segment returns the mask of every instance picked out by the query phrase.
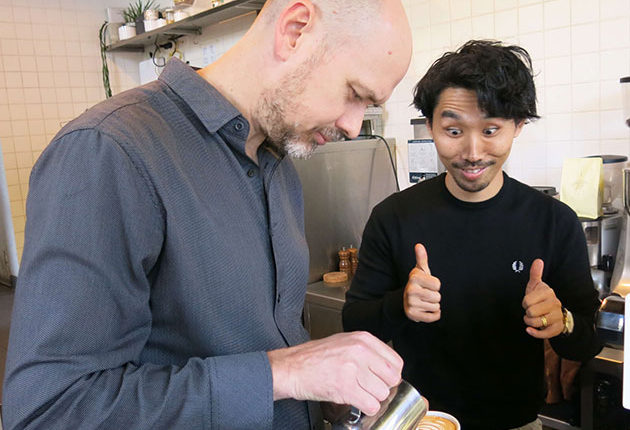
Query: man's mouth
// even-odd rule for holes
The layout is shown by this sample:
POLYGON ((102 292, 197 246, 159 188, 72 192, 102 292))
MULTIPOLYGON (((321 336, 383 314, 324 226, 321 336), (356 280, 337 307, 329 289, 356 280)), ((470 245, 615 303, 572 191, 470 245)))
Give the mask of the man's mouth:
POLYGON ((342 140, 344 134, 337 129, 333 128, 323 128, 313 133, 313 137, 315 141, 318 145, 324 145, 329 142, 342 140))
POLYGON ((481 165, 477 164, 473 165, 463 165, 465 166, 457 165, 455 166, 461 171, 465 179, 469 181, 474 181, 481 177, 485 171, 492 163, 484 163, 481 165))
POLYGON ((462 171, 467 180, 474 180, 481 176, 481 175, 485 169, 486 168, 477 168, 473 169, 462 169, 462 171))
POLYGON ((317 144, 320 145, 325 145, 329 140, 325 135, 318 131, 317 130, 314 134, 314 138, 317 144))

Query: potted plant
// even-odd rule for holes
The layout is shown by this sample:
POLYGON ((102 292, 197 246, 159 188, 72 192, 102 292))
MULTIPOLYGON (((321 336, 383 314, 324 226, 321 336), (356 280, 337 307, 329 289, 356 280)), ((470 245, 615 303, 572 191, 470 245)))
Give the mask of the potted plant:
POLYGON ((136 35, 136 31, 135 22, 126 22, 125 24, 121 25, 118 29, 119 40, 123 40, 128 39, 135 36, 136 35))
POLYGON ((144 12, 147 10, 159 7, 155 0, 137 0, 134 2, 129 4, 129 5, 123 12, 123 16, 127 25, 131 23, 135 23, 135 30, 136 34, 140 34, 144 32, 144 12))

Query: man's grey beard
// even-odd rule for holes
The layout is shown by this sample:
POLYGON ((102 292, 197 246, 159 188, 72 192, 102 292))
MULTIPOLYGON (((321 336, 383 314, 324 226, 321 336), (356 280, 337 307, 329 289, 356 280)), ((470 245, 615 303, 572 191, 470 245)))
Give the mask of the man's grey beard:
MULTIPOLYGON (((285 119, 287 111, 298 112, 301 107, 298 103, 293 102, 286 90, 279 89, 271 92, 263 94, 257 108, 257 112, 260 124, 267 138, 267 143, 282 155, 287 155, 293 158, 306 159, 310 157, 318 146, 314 136, 315 131, 302 133, 297 133, 300 123, 288 124, 285 119)), ((329 141, 343 140, 344 135, 339 129, 329 127, 316 130, 329 141)))
POLYGON ((259 119, 259 124, 266 136, 269 144, 282 155, 288 155, 293 158, 305 159, 310 157, 318 145, 315 139, 314 133, 319 132, 329 141, 343 140, 344 133, 333 127, 327 127, 299 133, 300 123, 296 122, 292 124, 286 122, 286 112, 296 113, 304 110, 298 101, 305 89, 305 82, 310 75, 313 63, 321 58, 323 51, 313 57, 290 75, 285 77, 277 88, 268 90, 263 92, 257 105, 254 116, 259 119))
MULTIPOLYGON (((291 158, 302 159, 309 159, 313 152, 317 149, 318 145, 313 136, 310 137, 311 141, 306 141, 298 135, 293 134, 291 135, 287 135, 280 143, 285 151, 291 158)), ((343 139, 344 137, 343 133, 336 129, 332 128, 318 129, 318 132, 324 136, 329 141, 338 141, 343 139)))
POLYGON ((300 159, 308 159, 313 153, 317 147, 317 144, 314 142, 305 143, 307 142, 301 142, 297 136, 292 136, 284 139, 281 144, 286 152, 291 158, 300 159))

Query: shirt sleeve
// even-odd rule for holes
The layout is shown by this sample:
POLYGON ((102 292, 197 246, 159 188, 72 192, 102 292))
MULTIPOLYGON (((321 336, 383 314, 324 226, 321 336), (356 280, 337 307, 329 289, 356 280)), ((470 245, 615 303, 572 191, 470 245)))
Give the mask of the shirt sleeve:
POLYGON ((28 201, 24 250, 15 295, 3 399, 3 424, 6 430, 29 429, 153 429, 272 428, 273 402, 271 371, 265 351, 221 357, 193 357, 177 365, 152 364, 140 359, 153 325, 151 309, 151 280, 160 265, 160 255, 166 228, 159 199, 143 171, 121 144, 95 130, 77 130, 69 133, 53 142, 43 153, 32 171, 28 201))
POLYGON ((555 352, 561 357, 572 360, 585 362, 594 357, 602 349, 602 344, 595 331, 595 316, 600 304, 591 276, 587 254, 585 238, 579 221, 573 212, 567 206, 562 206, 555 230, 559 232, 554 244, 555 263, 551 267, 549 278, 546 282, 553 288, 563 307, 567 308, 572 313, 574 320, 574 331, 569 335, 560 335, 550 339, 550 343, 555 352))
POLYGON ((386 342, 392 339, 394 333, 409 322, 404 312, 403 301, 404 286, 407 280, 399 280, 396 274, 393 253, 394 246, 390 242, 395 235, 384 226, 393 226, 393 216, 388 215, 388 208, 382 203, 374 208, 364 230, 360 251, 359 265, 346 298, 342 313, 343 326, 345 331, 366 330, 386 342))

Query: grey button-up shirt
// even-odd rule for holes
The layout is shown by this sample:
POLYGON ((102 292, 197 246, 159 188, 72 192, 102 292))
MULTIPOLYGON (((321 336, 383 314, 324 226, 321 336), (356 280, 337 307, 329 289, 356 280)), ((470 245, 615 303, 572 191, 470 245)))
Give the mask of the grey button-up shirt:
POLYGON ((263 145, 258 152, 258 166, 244 154, 249 125, 243 116, 209 84, 179 60, 171 60, 157 81, 121 94, 94 107, 60 131, 33 168, 28 199, 25 244, 15 298, 2 407, 5 429, 227 429, 231 428, 292 429, 310 428, 307 403, 290 400, 273 402, 271 370, 265 351, 305 342, 308 337, 300 321, 308 273, 308 252, 303 231, 303 205, 300 182, 290 160, 276 155, 263 145))

